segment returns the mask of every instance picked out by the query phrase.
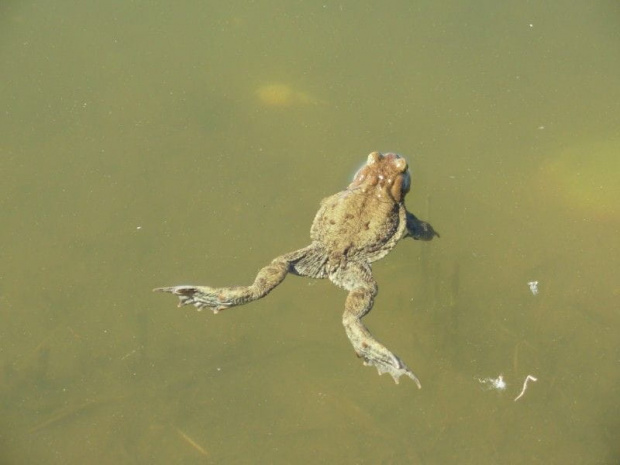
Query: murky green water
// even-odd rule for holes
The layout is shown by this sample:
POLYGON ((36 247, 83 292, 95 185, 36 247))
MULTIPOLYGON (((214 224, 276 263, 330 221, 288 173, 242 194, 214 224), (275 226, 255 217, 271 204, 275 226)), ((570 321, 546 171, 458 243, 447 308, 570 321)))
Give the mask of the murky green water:
POLYGON ((620 9, 615 2, 548 3, 378 2, 6 2, 0 9, 0 464, 340 463, 345 464, 618 463, 620 419, 620 274, 618 162, 620 155, 620 9), (153 287, 186 283, 221 285, 250 283, 257 269, 277 255, 308 244, 308 230, 320 199, 343 188, 369 151, 398 151, 408 158, 414 174, 408 208, 431 221, 443 236, 432 243, 405 242, 374 268, 381 292, 367 321, 371 330, 410 365, 424 384, 420 392, 407 379, 397 386, 356 359, 340 325, 345 294, 328 283, 290 278, 266 299, 219 315, 176 308, 174 298, 149 292, 153 287), (501 376, 508 384, 504 391, 488 389, 479 380, 501 376), (538 378, 515 403, 526 375, 538 378), (538 281, 539 294, 529 292, 529 281, 538 281))

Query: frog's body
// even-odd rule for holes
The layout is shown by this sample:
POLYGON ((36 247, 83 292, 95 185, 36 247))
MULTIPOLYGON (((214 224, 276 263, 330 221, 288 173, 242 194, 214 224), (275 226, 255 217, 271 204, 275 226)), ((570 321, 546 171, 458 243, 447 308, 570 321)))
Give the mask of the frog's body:
POLYGON ((384 257, 404 237, 423 240, 429 240, 438 235, 430 224, 419 220, 405 208, 404 199, 409 190, 410 176, 406 160, 397 154, 372 152, 369 156, 367 163, 358 171, 347 189, 323 200, 311 228, 312 243, 307 247, 278 257, 260 271, 251 286, 218 288, 187 286, 159 288, 154 290, 176 294, 180 300, 179 306, 191 304, 200 309, 208 308, 216 313, 221 310, 253 301, 263 297, 284 280, 287 273, 314 278, 328 278, 336 285, 348 291, 343 318, 345 330, 357 354, 368 365, 374 365, 380 374, 388 372, 398 384, 399 376, 407 375, 420 387, 418 379, 404 363, 371 335, 360 319, 372 309, 378 288, 371 271, 370 263, 384 257))

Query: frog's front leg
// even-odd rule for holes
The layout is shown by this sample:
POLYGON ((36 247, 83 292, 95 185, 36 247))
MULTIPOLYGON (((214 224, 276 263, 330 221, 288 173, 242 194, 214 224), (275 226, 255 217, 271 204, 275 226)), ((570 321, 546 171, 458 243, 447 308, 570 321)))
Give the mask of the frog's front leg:
POLYGON ((183 285, 170 287, 156 288, 154 292, 165 292, 177 295, 179 299, 179 307, 186 305, 193 305, 200 310, 207 308, 215 313, 231 307, 245 304, 264 297, 283 281, 290 271, 297 273, 295 265, 299 260, 305 257, 312 251, 311 246, 279 257, 259 271, 253 283, 249 286, 239 286, 215 288, 206 286, 183 285))
POLYGON ((431 225, 427 222, 419 220, 416 216, 411 213, 407 211, 406 214, 406 222, 407 232, 406 237, 411 237, 416 240, 420 240, 427 241, 432 240, 435 236, 440 237, 439 233, 437 233, 431 225))
POLYGON ((372 277, 369 265, 354 264, 346 266, 330 276, 330 280, 339 286, 349 291, 345 304, 345 311, 343 315, 343 324, 347 335, 357 355, 363 359, 365 365, 376 367, 380 375, 384 373, 389 373, 398 385, 400 376, 404 375, 410 377, 420 389, 421 387, 419 380, 403 361, 373 337, 361 320, 373 307, 374 299, 378 291, 376 283, 372 277))

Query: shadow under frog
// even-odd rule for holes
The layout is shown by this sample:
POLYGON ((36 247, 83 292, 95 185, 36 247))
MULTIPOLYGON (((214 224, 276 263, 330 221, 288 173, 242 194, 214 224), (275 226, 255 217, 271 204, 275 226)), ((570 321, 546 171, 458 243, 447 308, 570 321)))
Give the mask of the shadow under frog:
POLYGON ((343 324, 347 335, 355 351, 365 364, 375 366, 380 374, 389 373, 397 384, 400 376, 407 375, 421 388, 419 380, 403 361, 374 338, 361 320, 372 308, 379 288, 372 275, 371 263, 387 255, 401 239, 410 238, 427 241, 440 236, 429 223, 420 220, 405 209, 404 199, 410 188, 410 175, 406 160, 397 154, 373 152, 368 157, 366 164, 356 173, 352 182, 346 189, 323 200, 311 228, 312 243, 306 247, 277 257, 268 265, 261 269, 252 285, 219 288, 186 285, 158 288, 153 290, 175 294, 180 298, 179 306, 193 305, 199 309, 209 308, 216 314, 221 310, 251 302, 265 296, 283 281, 288 273, 312 278, 327 279, 349 292, 345 305, 343 324))

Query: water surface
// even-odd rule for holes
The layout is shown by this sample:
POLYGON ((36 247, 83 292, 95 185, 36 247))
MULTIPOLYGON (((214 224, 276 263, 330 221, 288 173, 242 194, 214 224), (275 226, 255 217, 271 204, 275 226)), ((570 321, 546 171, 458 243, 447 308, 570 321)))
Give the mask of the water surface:
POLYGON ((6 3, 0 10, 0 207, 2 223, 0 230, 0 463, 100 463, 371 463, 617 463, 620 325, 618 158, 620 154, 619 7, 607 1, 572 4, 425 2, 195 2, 186 4, 129 2, 80 3, 31 1, 6 3), (408 158, 414 177, 407 207, 433 224, 443 237, 430 243, 406 241, 373 268, 381 290, 367 322, 373 332, 408 363, 423 383, 420 392, 406 379, 397 386, 356 359, 340 324, 345 294, 328 283, 291 277, 266 299, 219 315, 176 308, 174 298, 149 292, 153 287, 186 283, 218 285, 248 284, 258 269, 279 254, 307 245, 309 227, 320 199, 343 188, 370 151, 397 151, 408 158), (503 375, 506 390, 490 389, 479 380, 503 375), (515 403, 527 374, 538 378, 515 403), (538 281, 538 295, 530 293, 530 281, 538 281))

